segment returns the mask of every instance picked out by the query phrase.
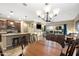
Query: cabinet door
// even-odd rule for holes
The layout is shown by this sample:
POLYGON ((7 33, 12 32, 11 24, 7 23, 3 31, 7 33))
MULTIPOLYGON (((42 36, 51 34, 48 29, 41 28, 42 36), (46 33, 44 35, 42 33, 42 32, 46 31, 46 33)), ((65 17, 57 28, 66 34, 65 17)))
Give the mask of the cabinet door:
POLYGON ((21 28, 20 27, 20 23, 15 23, 15 24, 16 29, 19 33, 21 28))
POLYGON ((8 36, 6 40, 7 42, 6 43, 7 47, 13 46, 12 45, 12 37, 10 36, 8 36))
POLYGON ((6 22, 2 20, 0 20, 0 30, 2 30, 6 29, 6 22))

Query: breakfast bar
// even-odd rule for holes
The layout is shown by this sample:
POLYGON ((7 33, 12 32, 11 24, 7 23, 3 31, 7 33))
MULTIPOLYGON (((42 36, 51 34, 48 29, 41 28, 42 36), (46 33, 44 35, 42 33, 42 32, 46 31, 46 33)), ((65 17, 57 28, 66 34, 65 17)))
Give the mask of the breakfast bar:
POLYGON ((2 40, 2 44, 3 50, 4 50, 8 49, 6 48, 12 46, 12 42, 13 38, 20 37, 27 34, 28 33, 7 33, 9 34, 5 33, 7 34, 2 34, 1 36, 2 40))

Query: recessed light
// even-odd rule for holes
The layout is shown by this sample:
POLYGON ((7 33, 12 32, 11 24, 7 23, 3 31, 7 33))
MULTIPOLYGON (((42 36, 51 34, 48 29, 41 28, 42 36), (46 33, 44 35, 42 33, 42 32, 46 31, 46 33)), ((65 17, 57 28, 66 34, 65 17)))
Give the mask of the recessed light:
POLYGON ((13 11, 10 11, 10 13, 13 13, 13 11))
POLYGON ((10 14, 13 15, 14 14, 13 11, 10 11, 10 14))
POLYGON ((45 5, 48 5, 50 3, 45 3, 45 5))
POLYGON ((24 5, 22 6, 27 6, 27 4, 25 3, 21 3, 24 5))

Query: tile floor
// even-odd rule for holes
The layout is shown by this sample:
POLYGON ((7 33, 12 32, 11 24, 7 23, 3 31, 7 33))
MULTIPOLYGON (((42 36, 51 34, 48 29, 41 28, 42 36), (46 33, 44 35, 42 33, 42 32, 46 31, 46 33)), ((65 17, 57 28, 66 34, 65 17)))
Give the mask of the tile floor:
POLYGON ((15 48, 6 49, 8 50, 4 51, 3 51, 5 56, 17 56, 21 53, 22 53, 21 47, 19 46, 15 48))

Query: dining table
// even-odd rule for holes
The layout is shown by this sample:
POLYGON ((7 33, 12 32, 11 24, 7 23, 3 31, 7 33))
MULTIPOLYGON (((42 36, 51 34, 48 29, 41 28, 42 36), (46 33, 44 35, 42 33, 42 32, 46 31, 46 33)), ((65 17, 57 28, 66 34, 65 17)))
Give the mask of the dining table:
POLYGON ((35 42, 27 45, 23 50, 23 56, 60 56, 60 55, 62 51, 62 46, 58 43, 54 41, 46 40, 39 40, 35 42))

